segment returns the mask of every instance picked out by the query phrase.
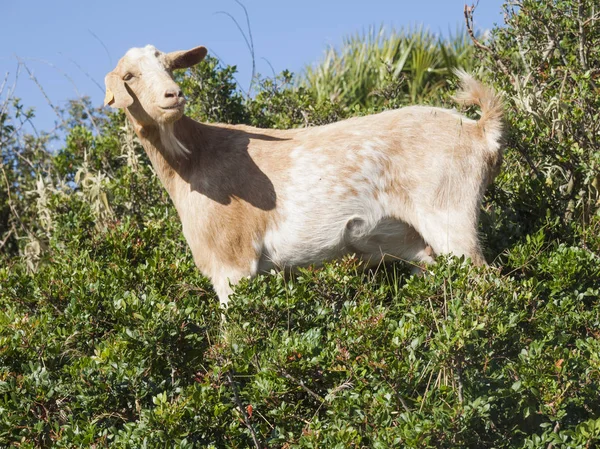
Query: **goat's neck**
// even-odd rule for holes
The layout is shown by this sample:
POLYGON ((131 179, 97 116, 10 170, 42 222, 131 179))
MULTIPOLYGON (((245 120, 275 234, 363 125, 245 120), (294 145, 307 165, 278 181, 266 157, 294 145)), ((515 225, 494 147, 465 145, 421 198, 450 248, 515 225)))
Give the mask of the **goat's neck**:
MULTIPOLYGON (((184 174, 183 170, 188 170, 191 161, 186 158, 181 159, 174 155, 172 151, 164 146, 161 136, 159 127, 155 125, 148 126, 142 125, 127 112, 128 118, 133 125, 134 129, 142 144, 161 182, 169 194, 177 207, 178 194, 177 196, 178 187, 184 182, 184 174)), ((181 120, 191 120, 184 116, 181 120)))

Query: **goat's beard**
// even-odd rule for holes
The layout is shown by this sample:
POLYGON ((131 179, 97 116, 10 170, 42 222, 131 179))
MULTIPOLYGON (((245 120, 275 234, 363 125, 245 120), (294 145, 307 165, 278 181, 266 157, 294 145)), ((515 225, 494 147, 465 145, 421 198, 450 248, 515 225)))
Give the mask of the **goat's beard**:
POLYGON ((183 145, 175 135, 174 130, 174 123, 166 123, 162 124, 159 124, 160 135, 161 141, 164 147, 167 152, 171 153, 171 155, 177 157, 186 156, 190 154, 190 150, 183 145))

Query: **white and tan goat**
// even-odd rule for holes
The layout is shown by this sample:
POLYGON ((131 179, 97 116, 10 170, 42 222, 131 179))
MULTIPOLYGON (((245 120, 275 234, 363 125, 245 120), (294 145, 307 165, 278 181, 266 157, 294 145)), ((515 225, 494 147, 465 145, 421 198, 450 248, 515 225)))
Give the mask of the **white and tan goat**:
POLYGON ((130 49, 106 77, 106 104, 124 109, 181 218, 184 233, 198 268, 211 279, 221 302, 226 304, 233 285, 243 277, 276 269, 291 269, 354 254, 372 264, 388 258, 411 261, 417 264, 433 262, 432 252, 469 256, 476 265, 485 263, 477 233, 480 204, 486 187, 496 175, 502 158, 502 111, 500 97, 462 71, 459 75, 462 87, 456 98, 460 103, 480 105, 482 112, 480 120, 474 121, 454 111, 433 107, 413 106, 318 127, 286 130, 261 129, 240 125, 198 123, 184 115, 185 98, 172 76, 173 70, 190 67, 200 62, 208 51, 203 47, 166 54, 151 46, 130 49))

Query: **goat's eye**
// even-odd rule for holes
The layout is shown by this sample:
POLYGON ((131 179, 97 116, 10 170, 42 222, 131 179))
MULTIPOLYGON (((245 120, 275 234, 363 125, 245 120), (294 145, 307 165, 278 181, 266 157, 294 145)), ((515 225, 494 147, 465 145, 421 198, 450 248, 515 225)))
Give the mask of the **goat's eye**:
POLYGON ((126 81, 131 80, 133 77, 134 76, 130 73, 126 73, 123 77, 123 80, 126 81))

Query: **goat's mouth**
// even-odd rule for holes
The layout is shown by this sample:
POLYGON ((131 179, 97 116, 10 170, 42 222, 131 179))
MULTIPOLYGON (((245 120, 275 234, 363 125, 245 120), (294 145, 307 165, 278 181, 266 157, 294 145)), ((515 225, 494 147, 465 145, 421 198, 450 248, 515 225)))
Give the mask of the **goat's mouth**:
POLYGON ((170 110, 182 110, 185 104, 186 103, 182 102, 177 104, 168 106, 160 106, 161 109, 169 111, 170 110))
POLYGON ((184 107, 186 102, 184 98, 180 98, 176 103, 162 106, 158 106, 163 110, 168 111, 181 111, 184 107))

